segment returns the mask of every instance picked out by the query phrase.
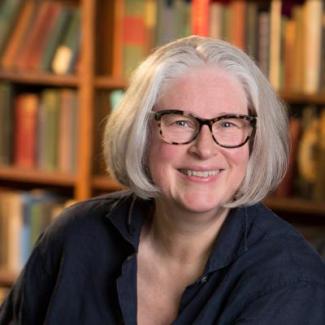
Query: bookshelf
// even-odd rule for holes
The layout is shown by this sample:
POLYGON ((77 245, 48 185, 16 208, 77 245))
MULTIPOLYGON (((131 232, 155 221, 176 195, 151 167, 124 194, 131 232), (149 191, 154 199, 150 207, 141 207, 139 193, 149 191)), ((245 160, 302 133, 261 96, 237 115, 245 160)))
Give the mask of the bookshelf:
MULTIPOLYGON (((80 27, 82 38, 79 50, 79 56, 75 70, 65 74, 56 74, 50 71, 29 71, 0 68, 0 82, 9 82, 20 91, 30 90, 38 92, 45 88, 61 89, 65 88, 72 89, 77 92, 79 101, 78 112, 77 136, 78 142, 75 147, 76 159, 76 169, 71 172, 41 170, 37 168, 23 168, 12 165, 0 165, 0 182, 2 186, 19 190, 27 188, 55 188, 63 192, 69 192, 74 200, 83 200, 100 193, 118 190, 122 187, 107 176, 95 169, 95 160, 100 159, 96 143, 98 139, 96 133, 98 126, 96 122, 96 99, 100 92, 110 92, 116 89, 125 89, 127 85, 127 79, 123 70, 123 57, 125 49, 125 44, 130 40, 123 38, 124 14, 128 0, 50 0, 49 1, 66 5, 80 10, 80 27)), ((325 222, 325 202, 314 202, 304 198, 294 197, 274 198, 270 197, 265 200, 267 205, 285 217, 289 215, 295 217, 287 217, 292 221, 314 223, 325 222)), ((291 89, 284 86, 279 88, 279 96, 290 105, 316 105, 320 107, 325 107, 325 84, 319 91, 310 93, 303 90, 291 89)), ((14 273, 0 269, 0 285, 9 286, 16 277, 14 273)), ((182 36, 188 34, 189 26, 176 32, 166 29, 166 38, 182 36)), ((190 23, 187 15, 191 15, 188 1, 181 9, 184 26, 190 23)), ((240 1, 233 0, 228 2, 234 5, 243 2, 248 5, 260 3, 254 0, 240 1)), ((271 11, 271 5, 277 1, 265 1, 261 10, 271 11)), ((145 24, 146 31, 149 31, 151 39, 154 34, 151 18, 151 25, 145 24)), ((136 46, 145 47, 144 53, 148 53, 150 45, 137 42, 136 46)), ((208 18, 209 10, 204 9, 199 11, 204 15, 203 20, 208 18)), ((35 3, 38 7, 42 1, 36 0, 25 0, 35 3)), ((198 6, 209 2, 193 0, 198 6)), ((146 0, 152 6, 156 0, 146 0)), ((156 7, 157 12, 165 8, 156 7)), ((157 34, 161 35, 161 26, 157 34)), ((210 28, 202 28, 204 32, 210 28)))

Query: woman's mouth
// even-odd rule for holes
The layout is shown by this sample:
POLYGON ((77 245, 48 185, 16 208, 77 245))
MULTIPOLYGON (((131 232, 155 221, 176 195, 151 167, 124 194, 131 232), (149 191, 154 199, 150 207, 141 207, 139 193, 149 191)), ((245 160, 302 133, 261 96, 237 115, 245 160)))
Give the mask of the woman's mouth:
POLYGON ((212 176, 216 176, 222 171, 221 169, 215 170, 208 170, 202 171, 187 169, 180 169, 179 171, 183 174, 187 176, 193 176, 203 178, 207 178, 212 176))

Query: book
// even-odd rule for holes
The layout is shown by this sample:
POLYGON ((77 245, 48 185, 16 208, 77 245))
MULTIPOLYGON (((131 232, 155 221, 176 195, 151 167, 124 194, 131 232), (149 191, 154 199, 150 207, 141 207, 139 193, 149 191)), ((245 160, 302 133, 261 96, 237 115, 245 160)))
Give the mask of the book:
POLYGON ((9 38, 13 29, 14 24, 15 24, 23 3, 23 0, 3 0, 0 4, 0 56, 2 55, 9 38))
POLYGON ((319 120, 318 141, 318 146, 317 150, 318 154, 316 165, 317 171, 317 175, 315 183, 314 195, 314 199, 317 201, 321 202, 325 202, 325 108, 322 108, 320 114, 319 120))
POLYGON ((55 52, 61 42, 62 42, 71 17, 72 12, 72 8, 65 6, 61 6, 58 15, 54 21, 53 27, 50 31, 46 41, 44 45, 44 48, 41 54, 39 62, 36 66, 39 70, 51 72, 51 64, 53 60, 55 52))
POLYGON ((311 94, 316 93, 319 89, 320 70, 321 64, 321 54, 322 24, 323 0, 309 0, 304 3, 305 8, 304 13, 304 30, 307 36, 305 39, 304 49, 305 53, 304 58, 304 72, 305 70, 303 89, 305 93, 311 94))
POLYGON ((77 59, 80 47, 80 38, 81 34, 80 27, 80 8, 75 8, 72 13, 72 17, 69 22, 66 33, 62 41, 57 48, 55 52, 51 66, 54 73, 59 74, 66 74, 73 73, 74 71, 76 60, 77 59))
POLYGON ((298 150, 299 142, 301 134, 301 119, 296 116, 292 116, 289 121, 289 126, 290 148, 288 166, 286 174, 281 182, 275 192, 275 196, 280 197, 289 197, 293 196, 294 190, 294 178, 297 172, 297 168, 296 161, 298 150))
POLYGON ((174 7, 173 2, 168 1, 164 0, 157 0, 156 25, 155 46, 160 46, 167 43, 171 41, 175 38, 175 34, 176 28, 174 27, 175 23, 175 19, 176 13, 174 7))
POLYGON ((210 2, 209 7, 209 36, 213 38, 220 39, 222 38, 221 24, 222 16, 223 4, 219 1, 213 1, 215 2, 210 2))
POLYGON ((2 253, 2 268, 3 268, 15 274, 19 272, 21 268, 20 259, 20 239, 21 221, 22 223, 21 214, 21 204, 20 200, 19 193, 14 191, 9 191, 5 192, 2 192, 0 198, 0 204, 2 223, 3 227, 1 233, 1 238, 5 238, 5 242, 6 244, 2 253))
POLYGON ((78 136, 77 132, 78 128, 78 96, 75 90, 63 88, 60 92, 61 111, 59 123, 59 128, 60 132, 58 142, 58 170, 69 173, 76 173, 76 162, 77 142, 78 136))
POLYGON ((293 91, 294 77, 295 73, 294 69, 295 53, 295 38, 297 37, 296 32, 296 22, 292 19, 286 19, 284 26, 284 31, 285 37, 284 35, 283 56, 283 63, 284 67, 282 88, 288 91, 293 91))
POLYGON ((175 26, 175 34, 174 39, 176 39, 187 36, 191 34, 191 5, 188 1, 184 0, 176 0, 174 3, 174 9, 175 13, 174 17, 175 21, 174 28, 175 26))
POLYGON ((14 117, 13 112, 13 102, 14 92, 12 84, 5 82, 1 82, 0 85, 0 146, 0 165, 10 165, 12 162, 13 132, 13 121, 14 117))
POLYGON ((58 154, 59 132, 59 125, 61 109, 60 92, 59 90, 49 88, 44 90, 41 94, 39 114, 38 135, 38 168, 49 171, 53 171, 57 170, 58 166, 58 154))
POLYGON ((39 99, 36 94, 28 93, 24 93, 16 96, 15 101, 15 124, 15 133, 14 156, 14 165, 18 167, 25 168, 36 168, 36 159, 37 137, 37 126, 39 103, 39 99))
POLYGON ((269 49, 270 47, 269 62, 269 79, 271 84, 276 91, 279 91, 280 87, 281 77, 280 79, 281 56, 281 33, 282 35, 281 26, 281 12, 282 4, 281 0, 272 0, 270 10, 270 36, 269 40, 270 44, 269 49))
POLYGON ((21 271, 31 253, 32 249, 40 235, 54 219, 54 212, 62 209, 66 202, 72 202, 64 197, 60 197, 54 193, 39 189, 35 189, 31 191, 23 191, 7 190, 1 189, 0 194, 0 240, 2 244, 0 247, 0 269, 8 271, 17 274, 21 271))
POLYGON ((30 27, 29 27, 32 23, 34 19, 33 19, 36 11, 34 6, 36 5, 34 1, 25 1, 15 25, 13 26, 13 30, 8 41, 8 43, 4 50, 3 54, 1 58, 1 65, 4 69, 9 70, 14 69, 16 60, 15 60, 17 53, 19 53, 20 48, 25 42, 25 36, 30 27))
POLYGON ((144 58, 147 53, 146 52, 147 47, 146 40, 145 12, 145 0, 124 0, 124 14, 122 20, 123 24, 122 45, 122 53, 123 77, 129 77, 133 71, 144 58))
POLYGON ((294 54, 293 72, 294 70, 293 79, 292 90, 295 92, 303 92, 304 72, 304 68, 305 48, 304 50, 305 42, 304 24, 303 17, 303 7, 300 5, 295 5, 293 8, 293 18, 295 22, 296 30, 296 36, 294 44, 294 54))
POLYGON ((38 44, 40 35, 41 37, 44 29, 50 14, 50 8, 52 4, 50 1, 45 1, 35 7, 36 11, 35 16, 32 21, 30 25, 28 30, 24 36, 24 38, 22 41, 23 44, 20 49, 15 58, 15 69, 22 71, 26 70, 28 66, 30 58, 34 55, 35 48, 38 44))
MULTIPOLYGON (((146 33, 145 37, 146 43, 146 47, 145 49, 146 53, 150 53, 151 49, 154 47, 155 41, 156 18, 157 14, 157 5, 156 0, 146 0, 145 2, 144 11, 145 9, 144 16, 145 31, 146 33)), ((180 24, 183 25, 183 23, 181 20, 180 24)), ((183 2, 178 0, 177 2, 183 2)))
POLYGON ((231 9, 229 3, 230 2, 225 2, 223 6, 221 23, 222 39, 228 42, 231 42, 231 9))
POLYGON ((246 41, 245 36, 246 14, 246 1, 238 0, 232 0, 230 3, 230 21, 231 19, 230 27, 230 39, 232 44, 244 50, 246 41))
POLYGON ((302 123, 302 133, 299 145, 297 156, 297 164, 298 168, 297 181, 297 189, 300 196, 307 199, 313 199, 313 191, 315 183, 317 176, 317 159, 316 154, 318 146, 318 138, 319 120, 317 116, 317 108, 311 105, 303 108, 302 123))
POLYGON ((34 38, 31 40, 30 45, 31 46, 26 56, 26 65, 24 68, 25 70, 38 71, 40 70, 40 65, 43 53, 44 53, 46 45, 49 41, 51 36, 52 31, 63 7, 62 3, 56 2, 43 2, 43 6, 48 3, 47 9, 44 13, 44 17, 38 26, 33 26, 36 30, 35 34, 33 34, 34 38))
POLYGON ((257 22, 258 10, 256 1, 248 1, 247 3, 246 16, 245 35, 246 43, 246 48, 245 48, 248 55, 255 60, 257 59, 257 28, 258 24, 257 22))
POLYGON ((321 92, 325 92, 325 8, 324 11, 322 15, 322 31, 321 50, 321 57, 320 72, 320 76, 319 91, 321 92))
POLYGON ((155 46, 160 46, 178 38, 186 36, 191 34, 191 28, 192 30, 191 21, 191 3, 184 0, 169 1, 163 0, 157 0, 156 17, 155 46))
POLYGON ((208 36, 209 34, 209 4, 210 0, 192 0, 191 20, 192 22, 192 34, 197 35, 204 36, 208 36))
POLYGON ((265 11, 263 10, 259 12, 258 17, 258 55, 257 59, 258 63, 260 69, 264 74, 267 78, 269 75, 269 65, 270 59, 269 61, 270 45, 270 15, 269 11, 265 11))
POLYGON ((124 90, 119 89, 115 89, 110 92, 109 99, 110 103, 111 111, 114 111, 118 106, 124 95, 124 90))

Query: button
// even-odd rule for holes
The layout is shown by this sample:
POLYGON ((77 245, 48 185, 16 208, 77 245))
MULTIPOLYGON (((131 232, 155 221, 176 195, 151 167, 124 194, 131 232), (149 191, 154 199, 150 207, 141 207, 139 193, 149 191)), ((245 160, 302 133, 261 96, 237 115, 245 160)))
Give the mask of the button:
POLYGON ((200 283, 203 284, 207 282, 208 280, 208 276, 206 276, 208 275, 204 276, 200 279, 200 283))

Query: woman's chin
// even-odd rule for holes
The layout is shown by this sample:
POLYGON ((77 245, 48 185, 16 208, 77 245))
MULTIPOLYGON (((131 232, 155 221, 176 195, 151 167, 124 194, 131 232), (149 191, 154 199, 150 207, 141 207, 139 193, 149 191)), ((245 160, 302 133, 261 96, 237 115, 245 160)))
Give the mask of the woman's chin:
POLYGON ((222 208, 225 203, 225 201, 221 200, 217 197, 193 195, 188 195, 190 196, 184 196, 175 201, 178 202, 178 205, 188 212, 197 213, 203 213, 216 212, 221 208, 222 208))

